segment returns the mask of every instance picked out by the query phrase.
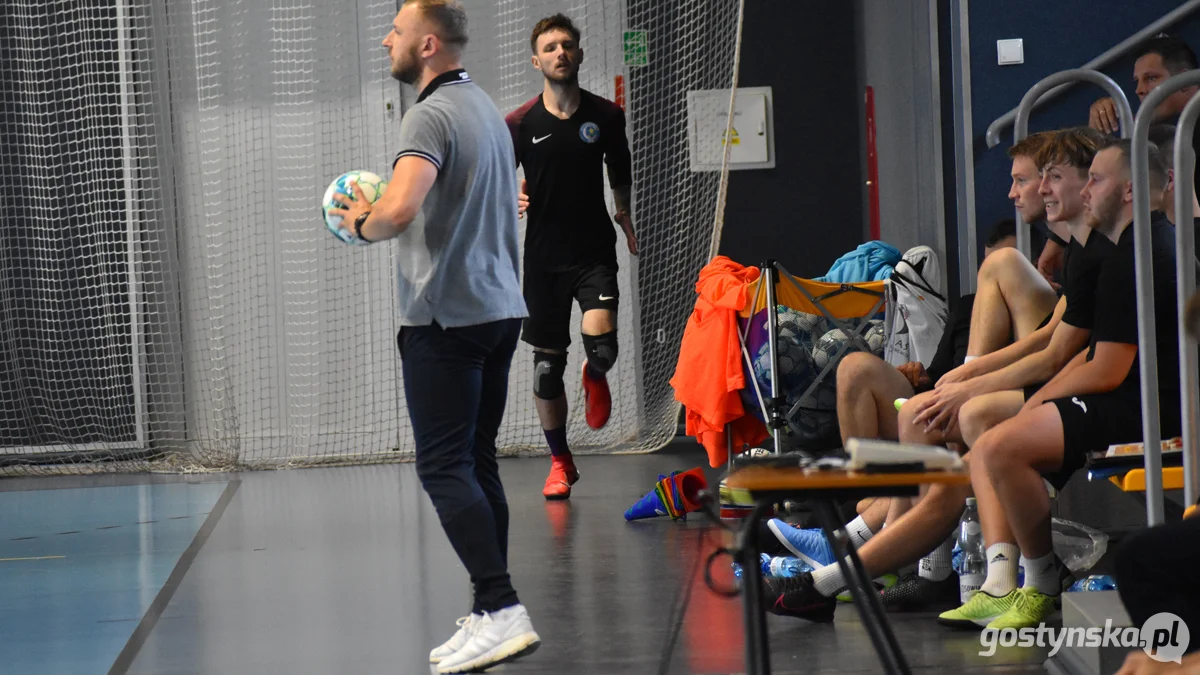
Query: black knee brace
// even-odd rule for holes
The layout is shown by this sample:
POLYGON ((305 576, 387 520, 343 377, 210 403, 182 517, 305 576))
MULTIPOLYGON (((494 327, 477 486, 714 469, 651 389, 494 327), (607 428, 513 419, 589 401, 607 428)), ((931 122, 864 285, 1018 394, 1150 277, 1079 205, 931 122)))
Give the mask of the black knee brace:
POLYGON ((564 384, 563 377, 567 363, 567 354, 563 352, 534 351, 535 368, 534 379, 534 393, 536 397, 546 400, 554 400, 564 394, 564 384))
POLYGON ((614 365, 618 355, 617 331, 612 331, 599 335, 582 335, 582 340, 587 358, 588 368, 598 373, 606 373, 614 365))

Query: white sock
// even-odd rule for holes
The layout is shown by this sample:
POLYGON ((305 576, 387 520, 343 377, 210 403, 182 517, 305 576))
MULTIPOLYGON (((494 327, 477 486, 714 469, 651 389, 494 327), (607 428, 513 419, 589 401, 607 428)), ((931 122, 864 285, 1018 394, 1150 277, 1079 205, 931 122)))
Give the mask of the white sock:
POLYGON ((846 529, 849 535, 850 541, 857 550, 870 539, 874 533, 866 524, 862 516, 858 516, 855 520, 846 525, 846 529))
MULTIPOLYGON (((1020 555, 1019 549, 1015 544, 1005 543, 997 543, 987 548, 987 576, 980 590, 986 592, 995 597, 1003 597, 1015 589, 1017 580, 1017 566, 1020 555)), ((1026 579, 1030 571, 1026 568, 1026 579)))
POLYGON ((847 583, 837 562, 817 569, 811 572, 815 589, 824 596, 828 597, 832 596, 840 590, 846 587, 847 583))
POLYGON ((968 355, 964 357, 964 364, 969 363, 974 360, 981 357, 978 356, 968 355))
POLYGON ((932 581, 943 581, 949 577, 952 571, 952 552, 955 539, 948 539, 919 561, 918 572, 919 577, 932 581))
POLYGON ((1055 596, 1061 594, 1061 582, 1059 576, 1058 562, 1053 552, 1035 559, 1028 559, 1021 555, 1020 562, 1025 571, 1024 587, 1033 588, 1046 595, 1055 596))

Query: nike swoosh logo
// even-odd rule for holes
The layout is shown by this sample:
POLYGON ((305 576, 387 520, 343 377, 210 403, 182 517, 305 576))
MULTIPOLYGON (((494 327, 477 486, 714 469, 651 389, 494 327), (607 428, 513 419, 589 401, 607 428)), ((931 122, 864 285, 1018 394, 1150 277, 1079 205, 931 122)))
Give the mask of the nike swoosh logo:
POLYGON ((532 139, 533 144, 537 144, 545 140, 551 136, 552 134, 539 138, 535 137, 532 139))
POLYGON ((598 298, 601 301, 605 301, 609 300, 614 299, 614 296, 599 295, 598 298))
POLYGON ((775 600, 774 607, 778 609, 793 612, 805 612, 820 609, 824 607, 825 603, 812 603, 796 607, 789 607, 784 601, 784 596, 782 595, 775 600))

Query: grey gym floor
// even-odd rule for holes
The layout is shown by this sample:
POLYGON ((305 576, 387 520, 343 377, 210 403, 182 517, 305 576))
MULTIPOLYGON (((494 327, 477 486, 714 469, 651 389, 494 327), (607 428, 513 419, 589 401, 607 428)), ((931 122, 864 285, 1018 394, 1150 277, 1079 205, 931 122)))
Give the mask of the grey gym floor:
MULTIPOLYGON (((0 480, 0 492, 181 482, 225 482, 229 486, 157 597, 166 604, 152 608, 136 627, 128 620, 133 639, 115 665, 114 673, 426 673, 428 650, 450 635, 469 602, 466 574, 446 541, 411 464, 347 468, 308 469, 215 476, 106 476, 0 480)), ((510 673, 742 673, 743 642, 739 601, 715 596, 704 585, 695 561, 713 548, 717 533, 704 536, 701 516, 680 524, 664 519, 625 523, 622 511, 649 489, 658 474, 706 464, 702 451, 692 443, 679 443, 653 455, 580 457, 581 479, 570 502, 547 503, 539 493, 547 468, 546 459, 510 459, 500 463, 511 508, 510 566, 516 586, 544 642, 530 658, 496 671, 510 673), (685 586, 692 585, 681 627, 676 632, 674 615, 685 586)), ((880 672, 880 667, 853 605, 840 605, 830 626, 770 616, 774 673, 880 672)), ((978 634, 947 631, 935 624, 932 614, 891 614, 891 623, 915 672, 1041 673, 1047 649, 1002 649, 992 658, 981 657, 978 634)), ((49 650, 37 672, 57 672, 62 650, 49 650)))

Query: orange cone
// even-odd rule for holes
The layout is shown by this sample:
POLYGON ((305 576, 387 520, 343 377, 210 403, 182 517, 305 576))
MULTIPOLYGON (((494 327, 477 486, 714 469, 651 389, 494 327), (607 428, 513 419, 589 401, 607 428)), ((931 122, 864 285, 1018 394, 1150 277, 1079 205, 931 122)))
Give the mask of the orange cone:
POLYGON ((701 466, 685 472, 674 472, 664 480, 670 483, 673 491, 678 497, 675 503, 681 503, 683 514, 694 512, 701 508, 699 493, 709 487, 701 466))
POLYGON ((700 491, 707 488, 707 481, 700 466, 686 472, 674 472, 669 476, 660 475, 653 489, 628 509, 625 514, 626 520, 631 520, 664 516, 669 516, 673 519, 679 519, 701 508, 699 497, 700 491))

